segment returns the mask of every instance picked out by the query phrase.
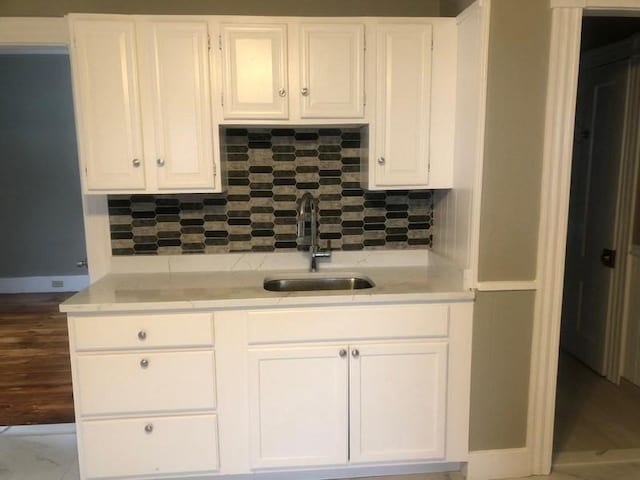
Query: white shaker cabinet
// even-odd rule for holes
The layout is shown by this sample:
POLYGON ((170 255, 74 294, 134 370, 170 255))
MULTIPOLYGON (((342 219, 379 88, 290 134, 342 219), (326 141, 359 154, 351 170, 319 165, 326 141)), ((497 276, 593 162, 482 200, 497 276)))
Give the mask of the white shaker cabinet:
POLYGON ((446 387, 447 381, 447 341, 438 343, 406 343, 299 346, 250 350, 250 436, 251 464, 253 468, 335 465, 392 461, 429 460, 445 458, 446 387))
POLYGON ((363 160, 363 187, 372 190, 452 188, 455 128, 457 32, 455 23, 436 18, 413 21, 409 23, 390 23, 382 22, 375 25, 375 119, 370 125, 369 139, 370 157, 363 160))
POLYGON ((445 457, 445 434, 447 375, 447 341, 436 342, 373 344, 358 344, 350 347, 350 463, 383 462, 383 461, 440 459, 445 457))
POLYGON ((377 129, 374 141, 375 159, 374 171, 375 186, 388 188, 428 186, 429 180, 429 142, 431 115, 431 61, 432 25, 377 25, 376 41, 377 53, 377 109, 376 113, 377 129))
POLYGON ((223 105, 223 114, 225 119, 287 119, 289 115, 287 66, 287 26, 283 24, 245 25, 231 24, 222 26, 219 46, 223 53, 223 91, 221 100, 223 105))
POLYGON ((339 119, 363 119, 365 97, 364 52, 365 24, 288 22, 280 24, 255 24, 225 23, 220 26, 219 46, 222 66, 221 83, 222 120, 282 120, 287 123, 317 119, 331 123, 339 119))
POLYGON ((301 97, 300 114, 301 118, 351 118, 355 119, 364 117, 364 48, 365 28, 363 24, 326 24, 304 23, 300 25, 299 47, 300 51, 300 93, 301 97))
POLYGON ((135 23, 127 19, 98 20, 94 19, 72 20, 71 64, 73 69, 78 145, 85 180, 84 187, 86 191, 113 190, 145 190, 144 161, 136 47, 135 23))
POLYGON ((221 189, 216 166, 217 157, 211 111, 208 23, 204 20, 181 21, 168 18, 160 20, 127 16, 96 16, 72 15, 70 19, 72 39, 71 58, 74 75, 74 86, 80 158, 85 177, 84 193, 214 192, 221 189))
POLYGON ((346 346, 330 345, 255 349, 249 350, 250 420, 250 460, 253 468, 322 466, 320 465, 343 465, 347 463, 348 407, 347 402, 348 362, 346 346))

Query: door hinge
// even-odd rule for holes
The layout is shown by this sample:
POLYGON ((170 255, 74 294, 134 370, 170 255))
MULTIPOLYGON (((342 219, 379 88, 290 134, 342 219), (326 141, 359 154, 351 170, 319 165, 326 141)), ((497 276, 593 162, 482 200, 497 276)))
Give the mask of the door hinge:
POLYGON ((224 106, 224 94, 221 94, 221 105, 224 106))
POLYGON ((219 50, 222 50, 222 36, 220 35, 218 35, 218 42, 219 50))
POLYGON ((207 35, 207 42, 208 50, 211 51, 211 39, 210 35, 207 35))
POLYGON ((367 102, 367 96, 366 92, 363 92, 363 106, 366 106, 367 102))

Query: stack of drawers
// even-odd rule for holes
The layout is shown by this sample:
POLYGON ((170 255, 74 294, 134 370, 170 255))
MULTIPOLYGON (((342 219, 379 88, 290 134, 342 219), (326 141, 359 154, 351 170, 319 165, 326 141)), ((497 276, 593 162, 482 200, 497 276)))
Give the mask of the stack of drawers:
POLYGON ((82 479, 105 478, 130 476, 156 478, 166 475, 210 473, 219 470, 216 395, 213 313, 200 313, 113 315, 69 315, 69 325, 80 466, 82 479))

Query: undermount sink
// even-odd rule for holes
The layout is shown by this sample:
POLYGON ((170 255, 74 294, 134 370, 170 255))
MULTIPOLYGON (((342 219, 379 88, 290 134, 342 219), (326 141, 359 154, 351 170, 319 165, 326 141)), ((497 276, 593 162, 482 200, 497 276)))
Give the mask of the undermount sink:
POLYGON ((265 290, 280 292, 311 291, 342 290, 355 290, 371 288, 375 286, 374 282, 369 278, 365 276, 357 274, 327 275, 314 273, 306 275, 289 275, 281 277, 271 277, 265 278, 263 285, 265 290))

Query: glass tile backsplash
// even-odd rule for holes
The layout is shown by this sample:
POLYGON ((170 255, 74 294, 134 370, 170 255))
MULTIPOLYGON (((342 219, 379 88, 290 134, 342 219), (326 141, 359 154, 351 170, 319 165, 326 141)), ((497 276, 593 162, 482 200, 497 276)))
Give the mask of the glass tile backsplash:
POLYGON ((304 249, 309 240, 298 240, 296 234, 296 201, 308 190, 319 200, 319 226, 320 246, 344 250, 428 248, 432 246, 433 204, 432 191, 363 191, 360 186, 360 158, 362 154, 359 128, 254 128, 248 129, 230 128, 225 131, 223 144, 228 180, 227 192, 220 194, 123 195, 108 196, 112 250, 114 255, 256 252, 285 251, 289 249, 304 249))

